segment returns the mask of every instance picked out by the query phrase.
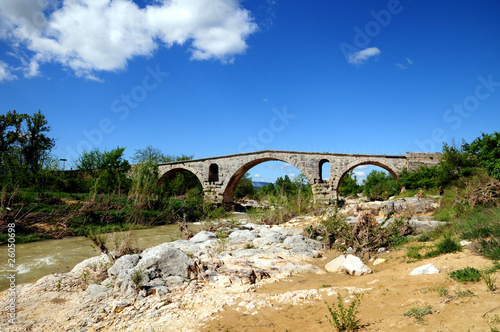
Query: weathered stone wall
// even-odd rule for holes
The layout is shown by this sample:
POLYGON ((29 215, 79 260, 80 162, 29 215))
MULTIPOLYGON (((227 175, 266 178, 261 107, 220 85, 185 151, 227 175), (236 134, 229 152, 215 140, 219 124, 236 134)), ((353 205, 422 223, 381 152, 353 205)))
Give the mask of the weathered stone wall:
POLYGON ((369 164, 382 167, 397 178, 397 174, 404 169, 414 169, 424 164, 436 164, 439 160, 439 154, 433 153, 413 153, 409 152, 404 156, 370 155, 341 154, 273 151, 263 151, 216 157, 163 164, 159 166, 160 177, 182 170, 190 171, 197 176, 203 187, 205 196, 208 201, 219 204, 232 201, 235 188, 237 184, 247 171, 260 163, 268 161, 283 161, 295 167, 304 174, 312 187, 315 201, 328 203, 337 199, 338 193, 338 187, 343 177, 352 169, 358 166, 369 164), (326 162, 330 162, 330 176, 328 180, 321 180, 321 165, 326 162))
POLYGON ((423 165, 434 165, 438 164, 441 157, 441 153, 432 153, 410 152, 406 152, 405 156, 408 161, 408 169, 411 170, 415 170, 422 166, 423 165))

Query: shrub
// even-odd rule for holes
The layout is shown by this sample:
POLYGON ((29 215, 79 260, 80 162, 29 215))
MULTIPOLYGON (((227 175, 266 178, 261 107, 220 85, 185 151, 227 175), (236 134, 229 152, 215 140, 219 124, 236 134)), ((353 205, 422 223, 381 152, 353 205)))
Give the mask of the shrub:
POLYGON ((349 308, 345 308, 344 303, 342 296, 338 293, 337 300, 337 306, 332 308, 331 308, 325 300, 331 319, 325 315, 329 322, 339 331, 357 331, 360 327, 360 320, 356 317, 359 312, 356 308, 360 305, 362 294, 355 294, 355 297, 349 306, 349 308))
POLYGON ((434 257, 443 254, 457 252, 462 250, 462 248, 459 242, 447 236, 446 237, 436 244, 435 249, 431 251, 426 253, 424 257, 427 258, 434 257))
POLYGON ((474 268, 470 267, 467 267, 463 269, 450 272, 450 277, 456 281, 465 283, 470 282, 476 282, 480 280, 481 280, 482 276, 481 272, 478 270, 474 268))
POLYGON ((423 316, 434 313, 433 312, 432 310, 432 306, 425 306, 427 307, 417 308, 411 308, 408 312, 404 313, 404 316, 409 317, 415 317, 416 320, 421 322, 422 320, 423 322, 423 316))

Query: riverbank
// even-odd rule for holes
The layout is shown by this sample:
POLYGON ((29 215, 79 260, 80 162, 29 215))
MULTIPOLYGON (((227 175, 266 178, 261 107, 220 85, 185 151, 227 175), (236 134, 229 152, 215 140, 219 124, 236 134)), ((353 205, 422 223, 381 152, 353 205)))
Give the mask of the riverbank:
POLYGON ((341 273, 326 272, 325 264, 342 253, 325 249, 322 243, 304 237, 302 227, 319 222, 317 217, 296 218, 285 225, 271 227, 245 222, 237 229, 214 233, 202 232, 189 240, 181 240, 156 246, 137 255, 124 256, 112 265, 104 255, 92 258, 79 264, 69 273, 49 275, 32 284, 17 286, 17 325, 9 325, 6 318, 8 292, 1 293, 0 316, 0 330, 5 331, 37 331, 60 330, 103 331, 217 331, 221 330, 256 331, 288 330, 293 331, 320 331, 332 329, 324 316, 328 313, 324 301, 334 304, 337 292, 345 297, 352 293, 363 293, 359 316, 366 329, 374 331, 402 330, 444 330, 455 331, 469 328, 480 331, 488 328, 485 312, 492 317, 499 313, 497 292, 487 292, 484 283, 462 285, 450 280, 447 272, 468 266, 484 268, 492 263, 467 249, 457 254, 449 254, 426 260, 407 262, 404 250, 381 250, 374 258, 384 258, 385 262, 374 266, 374 260, 366 263, 374 273, 357 277, 341 273), (435 311, 421 323, 403 314, 412 308, 431 304, 435 311), (434 275, 409 276, 413 268, 432 262, 441 272, 434 275), (441 298, 435 289, 439 286, 446 288, 449 294, 441 298), (457 292, 471 295, 461 298, 457 292))

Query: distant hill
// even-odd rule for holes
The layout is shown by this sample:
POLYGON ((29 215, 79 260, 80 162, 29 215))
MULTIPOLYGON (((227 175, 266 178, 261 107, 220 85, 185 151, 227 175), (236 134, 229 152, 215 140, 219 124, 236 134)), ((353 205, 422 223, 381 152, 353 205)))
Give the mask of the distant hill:
POLYGON ((252 184, 255 189, 257 189, 261 188, 261 187, 269 184, 269 182, 268 182, 252 181, 252 184))

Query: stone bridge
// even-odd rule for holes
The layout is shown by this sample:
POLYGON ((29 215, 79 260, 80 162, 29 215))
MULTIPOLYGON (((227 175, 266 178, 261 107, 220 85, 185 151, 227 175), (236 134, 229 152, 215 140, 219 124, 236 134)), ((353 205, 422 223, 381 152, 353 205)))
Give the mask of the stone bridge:
POLYGON ((269 161, 280 161, 285 162, 297 168, 307 179, 311 185, 315 202, 329 203, 336 201, 339 195, 338 188, 341 181, 346 174, 355 167, 368 164, 378 166, 388 171, 397 180, 397 174, 404 169, 412 170, 417 168, 421 165, 431 165, 439 163, 440 153, 418 153, 408 152, 404 155, 368 155, 279 151, 268 150, 262 151, 167 163, 159 165, 160 178, 164 176, 170 176, 182 171, 188 171, 196 175, 202 185, 206 200, 218 204, 233 202, 233 196, 236 186, 245 173, 258 164, 269 161), (330 179, 322 179, 322 171, 323 163, 330 163, 330 179))

